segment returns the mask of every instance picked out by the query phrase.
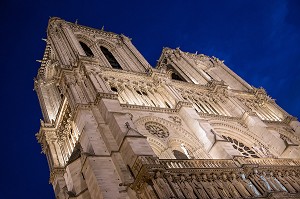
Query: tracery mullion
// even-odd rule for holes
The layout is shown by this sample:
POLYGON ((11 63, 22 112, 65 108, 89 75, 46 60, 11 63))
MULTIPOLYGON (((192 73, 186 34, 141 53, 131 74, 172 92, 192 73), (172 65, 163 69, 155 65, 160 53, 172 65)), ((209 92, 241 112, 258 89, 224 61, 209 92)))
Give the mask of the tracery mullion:
POLYGON ((139 89, 138 86, 134 86, 136 87, 131 87, 131 91, 134 92, 134 95, 140 106, 141 105, 145 105, 145 103, 141 95, 139 94, 138 94, 137 90, 139 89))
POLYGON ((74 146, 70 138, 69 137, 68 135, 67 142, 67 143, 70 149, 70 157, 72 153, 73 152, 74 146))
POLYGON ((145 90, 141 90, 141 95, 143 99, 148 105, 149 106, 153 106, 151 101, 149 99, 147 91, 147 89, 143 89, 145 90), (147 95, 143 95, 145 94, 143 93, 144 91, 147 95))
POLYGON ((272 120, 269 116, 269 115, 264 112, 263 108, 259 106, 258 109, 258 110, 263 116, 264 114, 264 118, 267 120, 272 120))
POLYGON ((212 106, 212 101, 211 103, 210 99, 206 100, 206 101, 208 105, 208 106, 215 115, 220 115, 220 113, 216 110, 214 106, 212 106))
POLYGON ((132 93, 126 84, 125 86, 124 84, 124 91, 127 97, 129 105, 130 104, 136 104, 134 100, 133 94, 132 93))
POLYGON ((263 120, 266 120, 265 116, 261 114, 259 110, 255 110, 257 111, 253 111, 263 120))
POLYGON ((71 156, 72 150, 68 136, 67 136, 65 140, 65 145, 68 151, 68 155, 67 158, 69 158, 71 156))
POLYGON ((158 91, 154 92, 156 93, 159 98, 160 98, 162 103, 162 107, 168 108, 166 107, 168 106, 164 103, 168 102, 167 98, 166 100, 163 94, 158 91))
MULTIPOLYGON (((193 99, 189 101, 192 101, 192 104, 194 108, 195 108, 197 112, 202 112, 202 111, 199 106, 197 102, 197 101, 192 98, 193 99)), ((190 97, 187 98, 190 99, 190 97)))
POLYGON ((119 95, 124 101, 124 103, 133 104, 129 96, 128 95, 126 88, 124 85, 120 85, 117 89, 119 90, 119 95))
POLYGON ((162 92, 159 92, 160 94, 163 98, 165 103, 168 103, 170 107, 172 107, 172 103, 173 104, 169 98, 169 97, 166 93, 168 92, 163 92, 163 89, 163 88, 160 89, 162 92))
POLYGON ((154 108, 155 106, 156 108, 159 103, 155 96, 153 95, 152 91, 148 89, 148 94, 151 96, 149 97, 150 101, 154 104, 154 108), (153 101, 154 99, 155 101, 156 102, 153 101))
POLYGON ((207 112, 202 105, 199 99, 200 98, 192 98, 196 101, 195 102, 198 106, 201 111, 201 112, 206 113, 207 113, 207 112))
POLYGON ((207 107, 207 103, 205 99, 201 99, 202 105, 204 107, 208 114, 212 114, 212 112, 208 106, 207 107))
POLYGON ((222 107, 223 106, 220 106, 217 102, 213 101, 212 100, 212 104, 213 104, 215 109, 216 109, 219 114, 226 116, 228 115, 222 107))
POLYGON ((73 147, 75 147, 76 141, 73 135, 70 133, 70 139, 73 147))
POLYGON ((157 92, 153 90, 152 93, 153 91, 153 95, 157 101, 159 105, 159 107, 164 107, 165 106, 162 100, 160 94, 159 96, 159 92, 158 94, 157 92))
POLYGON ((281 121, 281 117, 280 119, 273 110, 268 106, 266 106, 266 111, 270 113, 270 115, 271 115, 276 119, 274 120, 281 121))
POLYGON ((275 111, 268 106, 267 107, 268 111, 270 111, 275 118, 277 118, 278 121, 281 121, 281 118, 277 116, 278 115, 274 112, 275 111))

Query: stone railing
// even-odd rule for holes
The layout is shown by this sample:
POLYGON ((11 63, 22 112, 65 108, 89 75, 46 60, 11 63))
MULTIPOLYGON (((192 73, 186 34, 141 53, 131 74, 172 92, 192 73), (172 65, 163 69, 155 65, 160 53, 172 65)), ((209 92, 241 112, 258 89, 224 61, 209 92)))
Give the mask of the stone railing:
POLYGON ((264 158, 248 158, 240 157, 236 157, 233 159, 241 165, 254 164, 256 164, 262 166, 300 166, 300 159, 282 159, 264 158))
POLYGON ((131 186, 138 194, 138 198, 164 198, 205 198, 207 199, 218 198, 300 198, 300 160, 296 159, 247 158, 241 157, 236 157, 233 159, 202 159, 196 160, 160 159, 148 156, 141 156, 137 158, 132 170, 135 177, 135 181, 131 186))
POLYGON ((203 160, 205 159, 199 160, 182 160, 172 159, 166 160, 168 159, 161 159, 163 160, 159 160, 160 164, 164 165, 166 169, 185 168, 221 168, 236 167, 236 165, 234 161, 233 160, 221 159, 213 160, 215 159, 209 159, 203 160))

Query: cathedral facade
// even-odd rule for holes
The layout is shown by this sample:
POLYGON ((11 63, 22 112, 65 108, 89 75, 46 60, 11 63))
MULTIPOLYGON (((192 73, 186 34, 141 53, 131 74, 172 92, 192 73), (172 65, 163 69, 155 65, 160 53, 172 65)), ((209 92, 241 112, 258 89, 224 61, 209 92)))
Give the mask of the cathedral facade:
POLYGON ((300 198, 300 123, 275 103, 263 88, 254 88, 232 71, 219 58, 184 52, 179 49, 164 48, 158 61, 156 67, 152 67, 133 45, 129 37, 68 22, 56 17, 49 20, 45 52, 34 84, 43 114, 40 129, 36 136, 48 161, 50 173, 50 180, 57 199, 126 199, 165 199, 169 198, 190 199, 202 198, 206 199, 225 198, 300 198))

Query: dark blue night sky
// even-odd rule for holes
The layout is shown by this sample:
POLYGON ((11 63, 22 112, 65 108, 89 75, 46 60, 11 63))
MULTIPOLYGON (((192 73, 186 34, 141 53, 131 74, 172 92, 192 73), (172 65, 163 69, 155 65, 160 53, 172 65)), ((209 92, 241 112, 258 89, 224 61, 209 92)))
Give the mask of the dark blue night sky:
POLYGON ((202 53, 225 60, 225 64, 252 85, 256 87, 264 87, 270 96, 276 99, 278 104, 293 116, 300 117, 300 74, 300 1, 294 0, 272 0, 190 1, 186 0, 158 1, 117 1, 100 0, 88 1, 66 1, 58 0, 40 1, 0 0, 0 18, 1 22, 0 35, 2 39, 0 51, 1 75, 0 81, 1 95, 1 144, 2 150, 0 167, 2 172, 0 179, 1 198, 9 199, 13 198, 48 199, 54 198, 52 187, 48 184, 49 174, 46 158, 40 153, 41 149, 35 138, 35 134, 39 129, 39 121, 42 117, 36 94, 33 90, 33 79, 36 75, 40 64, 34 60, 42 59, 45 43, 41 38, 46 38, 46 29, 49 16, 56 16, 72 22, 78 19, 78 24, 99 28, 103 26, 105 30, 124 34, 132 38, 132 42, 145 57, 151 65, 155 66, 163 47, 179 48, 184 51, 202 53))

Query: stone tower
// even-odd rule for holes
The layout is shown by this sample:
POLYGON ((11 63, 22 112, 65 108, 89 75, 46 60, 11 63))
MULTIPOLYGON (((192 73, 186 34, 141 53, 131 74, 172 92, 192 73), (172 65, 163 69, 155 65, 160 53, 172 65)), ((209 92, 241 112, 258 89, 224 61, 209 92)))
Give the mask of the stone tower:
POLYGON ((200 54, 194 54, 183 52, 179 49, 164 48, 155 68, 150 65, 133 45, 128 37, 67 22, 59 18, 50 18, 48 26, 45 53, 35 81, 35 87, 40 103, 43 115, 40 130, 36 136, 48 161, 50 172, 50 180, 57 198, 99 199, 144 198, 150 199, 181 198, 292 198, 300 197, 300 159, 299 147, 300 139, 300 123, 276 104, 263 88, 254 88, 234 73, 220 59, 200 54))

